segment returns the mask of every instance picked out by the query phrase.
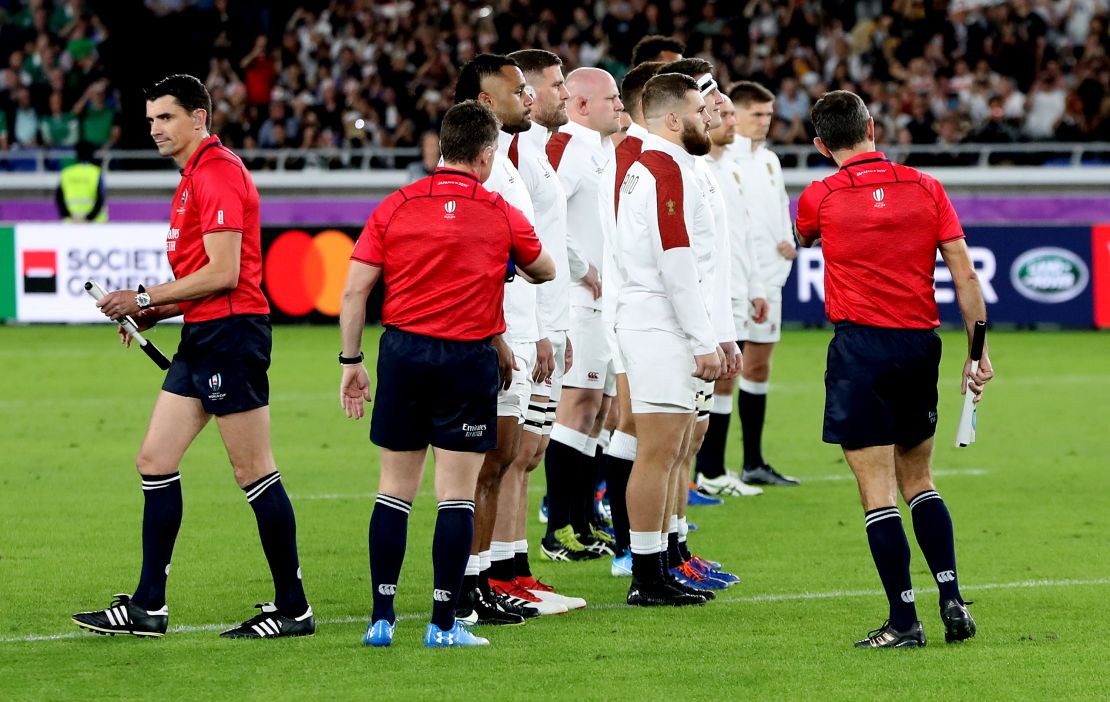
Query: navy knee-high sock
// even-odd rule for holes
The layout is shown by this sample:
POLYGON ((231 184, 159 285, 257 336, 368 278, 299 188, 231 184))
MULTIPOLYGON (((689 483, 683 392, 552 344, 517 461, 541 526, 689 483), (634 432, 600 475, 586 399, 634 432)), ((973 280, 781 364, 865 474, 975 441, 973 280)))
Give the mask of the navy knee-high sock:
POLYGON ((454 627, 455 615, 474 532, 474 503, 470 500, 447 500, 439 503, 432 549, 434 581, 432 622, 443 631, 454 627))
POLYGON ((142 531, 143 560, 140 580, 132 598, 137 605, 149 611, 161 609, 165 604, 165 593, 172 553, 182 518, 183 510, 182 496, 179 472, 165 475, 142 475, 142 488, 144 496, 144 507, 142 531))
POLYGON ((756 468, 762 466, 764 462, 761 450, 761 442, 766 410, 767 395, 750 393, 742 389, 738 392, 738 415, 741 419, 744 460, 744 466, 748 468, 756 468))
POLYGON ((865 512, 865 526, 872 555, 889 602, 889 617, 891 625, 899 631, 906 631, 917 619, 910 573, 910 554, 909 545, 903 529, 900 515, 896 507, 890 506, 865 512))
POLYGON ((927 490, 912 498, 909 502, 916 538, 938 586, 941 601, 953 599, 963 602, 959 589, 954 542, 954 532, 950 514, 941 496, 934 490, 927 490))
POLYGON ((696 456, 695 471, 707 478, 717 478, 725 474, 725 454, 731 413, 720 414, 711 412, 708 419, 709 424, 701 447, 696 456))
POLYGON ((545 453, 544 466, 547 483, 548 513, 547 535, 552 538, 555 531, 571 523, 573 485, 577 482, 577 463, 582 456, 580 452, 556 440, 551 440, 545 453))
POLYGON ((609 502, 615 536, 615 542, 614 551, 619 555, 629 548, 629 532, 630 528, 626 497, 627 486, 632 468, 633 461, 607 454, 607 485, 606 492, 609 502))
POLYGON ((394 599, 407 545, 407 526, 412 504, 390 495, 378 494, 369 527, 369 549, 370 569, 373 592, 373 606, 372 621, 385 620, 391 624, 395 622, 394 599))
POLYGON ((292 505, 280 479, 280 473, 275 471, 243 489, 255 514, 262 546, 270 568, 275 588, 275 606, 284 616, 299 617, 305 613, 308 606, 302 584, 297 550, 295 517, 292 505))

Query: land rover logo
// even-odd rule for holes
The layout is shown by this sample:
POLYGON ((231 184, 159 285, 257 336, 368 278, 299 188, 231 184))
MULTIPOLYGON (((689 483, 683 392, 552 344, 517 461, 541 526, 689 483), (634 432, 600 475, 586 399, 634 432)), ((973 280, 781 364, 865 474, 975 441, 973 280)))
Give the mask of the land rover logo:
POLYGON ((1062 303, 1077 297, 1086 289, 1089 281, 1089 271, 1085 262, 1070 250, 1054 247, 1040 247, 1025 252, 1016 259, 1011 268, 1011 283, 1020 294, 1032 300, 1047 303, 1062 303))

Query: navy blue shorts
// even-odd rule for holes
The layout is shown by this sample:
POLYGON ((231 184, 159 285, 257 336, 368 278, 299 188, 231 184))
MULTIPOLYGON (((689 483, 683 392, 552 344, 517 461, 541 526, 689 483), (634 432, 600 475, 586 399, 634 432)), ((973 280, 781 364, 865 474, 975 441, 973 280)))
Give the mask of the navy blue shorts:
POLYGON ((500 377, 497 353, 488 341, 449 341, 387 328, 380 340, 370 434, 371 441, 378 446, 395 451, 414 451, 431 446, 451 451, 484 452, 496 448, 497 398, 500 377))
POLYGON ((826 395, 823 440, 850 449, 887 445, 914 446, 934 435, 937 421, 937 393, 938 371, 941 354, 941 340, 934 330, 887 329, 840 323, 829 346, 825 379, 826 395))
POLYGON ((180 396, 200 399, 206 413, 218 416, 248 411, 268 405, 269 387, 267 373, 270 363, 272 340, 271 328, 268 315, 240 315, 208 321, 184 324, 181 339, 162 387, 164 391, 180 396))

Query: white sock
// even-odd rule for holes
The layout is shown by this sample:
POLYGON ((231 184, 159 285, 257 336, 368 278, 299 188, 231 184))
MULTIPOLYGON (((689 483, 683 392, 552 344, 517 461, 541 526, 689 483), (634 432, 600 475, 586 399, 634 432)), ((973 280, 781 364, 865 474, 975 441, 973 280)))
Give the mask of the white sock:
POLYGON ((606 453, 616 458, 633 461, 635 460, 637 448, 637 439, 636 437, 618 430, 613 432, 606 453))
POLYGON ((659 537, 659 532, 652 531, 647 532, 629 531, 631 553, 643 555, 648 555, 661 552, 659 537))
POLYGON ((488 550, 479 552, 480 566, 480 571, 486 571, 490 569, 491 563, 491 552, 488 550))
POLYGON ((480 571, 480 557, 476 554, 469 554, 465 570, 465 575, 470 576, 478 576, 480 571))
POLYGON ((741 377, 738 383, 739 389, 749 394, 758 395, 765 395, 769 393, 769 381, 759 382, 752 381, 741 377))
POLYGON ((514 558, 514 543, 510 542, 492 541, 490 553, 491 555, 491 561, 499 561, 510 560, 514 558))
POLYGON ((579 432, 559 423, 554 423, 550 436, 552 441, 557 441, 580 452, 584 452, 586 443, 590 437, 586 434, 579 432))
POLYGON ((733 398, 731 394, 725 394, 719 393, 714 395, 714 404, 709 410, 711 414, 726 415, 731 415, 733 408, 733 398))
POLYGON ((689 529, 687 519, 686 517, 679 517, 677 521, 677 527, 678 539, 680 543, 686 543, 689 529))
POLYGON ((526 539, 522 539, 513 542, 513 547, 514 553, 528 553, 528 542, 526 539))
POLYGON ((597 448, 599 441, 599 437, 588 437, 586 442, 581 451, 585 456, 591 458, 595 457, 597 448))

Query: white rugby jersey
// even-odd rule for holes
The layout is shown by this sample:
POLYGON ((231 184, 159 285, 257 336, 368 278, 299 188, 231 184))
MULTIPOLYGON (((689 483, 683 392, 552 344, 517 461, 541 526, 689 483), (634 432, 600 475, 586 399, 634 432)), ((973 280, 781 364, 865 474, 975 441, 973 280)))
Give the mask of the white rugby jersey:
POLYGON ((633 122, 627 130, 625 138, 615 149, 615 157, 609 161, 603 170, 598 190, 599 211, 604 215, 601 219, 604 245, 602 275, 602 316, 604 324, 610 329, 615 325, 617 298, 623 280, 614 258, 616 242, 616 202, 617 176, 622 180, 628 169, 638 158, 641 152, 643 140, 649 133, 645 128, 633 122))
POLYGON ((730 283, 731 270, 730 259, 730 237, 727 208, 723 191, 705 157, 695 157, 695 175, 702 191, 709 203, 714 222, 713 238, 707 242, 694 244, 702 280, 702 291, 711 315, 718 343, 735 342, 739 336, 733 317, 730 283))
MULTIPOLYGON (((613 159, 614 149, 612 141, 598 132, 571 121, 548 141, 547 152, 551 165, 555 167, 567 195, 568 240, 571 246, 581 252, 587 263, 592 265, 600 272, 603 267, 603 235, 598 202, 599 183, 605 166, 613 159)), ((601 301, 594 299, 588 286, 576 281, 571 286, 569 304, 601 310, 601 301)))
POLYGON ((697 259, 691 245, 694 241, 712 241, 715 234, 711 207, 694 174, 695 158, 680 147, 652 134, 647 134, 639 160, 632 164, 622 182, 617 209, 616 249, 613 256, 623 280, 618 296, 616 329, 669 332, 687 338, 693 355, 709 354, 717 349, 717 337, 702 290, 697 259))
POLYGON ((707 155, 706 162, 714 173, 724 195, 730 235, 731 290, 734 308, 738 309, 742 306, 741 318, 747 318, 750 300, 767 296, 762 281, 757 275, 754 266, 754 254, 755 244, 750 217, 740 192, 742 173, 731 151, 725 150, 717 160, 707 155))
POLYGON ((779 158, 763 143, 753 153, 751 140, 737 135, 735 142, 726 149, 735 159, 740 171, 740 187, 744 203, 750 215, 757 275, 766 286, 783 287, 790 272, 792 261, 784 257, 777 249, 778 242, 785 241, 793 242, 793 232, 789 209, 789 199, 786 191, 779 158))
POLYGON ((537 310, 541 338, 551 331, 567 331, 569 327, 569 293, 571 280, 580 279, 587 271, 581 258, 568 256, 567 237, 567 199, 562 184, 546 155, 546 145, 551 133, 541 125, 534 123, 531 129, 516 135, 509 151, 510 158, 516 166, 527 187, 535 212, 537 234, 544 248, 555 260, 556 278, 536 287, 537 310))
MULTIPOLYGON (((505 338, 512 343, 524 343, 535 342, 541 339, 537 317, 536 286, 528 283, 518 276, 513 282, 506 284, 503 307, 507 329, 505 338)), ((522 211, 534 227, 536 219, 532 201, 521 174, 513 164, 509 154, 514 135, 499 131, 497 149, 491 174, 484 184, 486 189, 499 194, 510 204, 522 211)))

